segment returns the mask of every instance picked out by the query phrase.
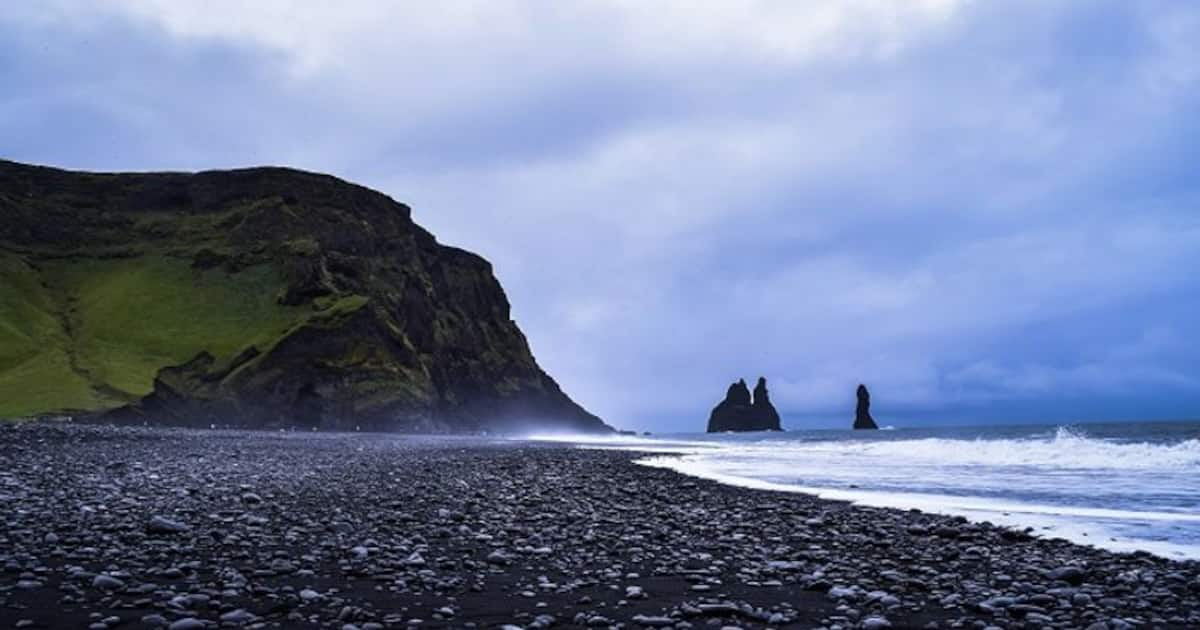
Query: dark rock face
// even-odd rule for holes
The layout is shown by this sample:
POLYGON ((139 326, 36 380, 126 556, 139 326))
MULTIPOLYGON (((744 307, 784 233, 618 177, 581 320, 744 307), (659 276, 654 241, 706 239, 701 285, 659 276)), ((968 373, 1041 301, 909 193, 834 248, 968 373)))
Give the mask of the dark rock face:
POLYGON ((856 393, 857 398, 856 413, 853 429, 879 429, 869 412, 870 402, 870 395, 865 385, 859 384, 856 393))
POLYGON ((724 402, 737 406, 747 406, 752 405, 752 398, 751 393, 744 379, 738 379, 740 380, 730 385, 724 402))
POLYGON ((0 160, 0 260, 27 275, 41 273, 41 284, 64 295, 62 307, 45 318, 67 322, 46 337, 63 341, 75 378, 85 379, 99 403, 69 409, 77 414, 107 412, 111 418, 153 423, 442 432, 539 428, 605 433, 612 429, 570 399, 537 364, 521 331, 510 317, 510 305, 487 260, 469 252, 443 245, 411 219, 409 208, 380 193, 329 176, 281 168, 260 168, 194 173, 95 174, 31 166, 0 160), (228 324, 219 345, 207 342, 208 325, 183 308, 170 325, 196 333, 167 337, 149 349, 119 346, 124 352, 151 366, 108 379, 107 352, 84 357, 87 369, 76 368, 75 354, 83 356, 89 321, 74 322, 73 297, 54 282, 99 286, 86 274, 116 265, 144 270, 117 278, 130 285, 164 269, 194 280, 139 284, 129 295, 151 294, 151 303, 187 303, 189 291, 202 284, 236 286, 235 300, 200 299, 207 308, 241 308, 243 320, 284 322, 243 338, 228 324))
POLYGON ((707 427, 707 432, 744 431, 782 431, 779 415, 769 399, 765 378, 760 377, 753 392, 753 399, 747 385, 743 379, 731 384, 724 400, 713 409, 707 427))

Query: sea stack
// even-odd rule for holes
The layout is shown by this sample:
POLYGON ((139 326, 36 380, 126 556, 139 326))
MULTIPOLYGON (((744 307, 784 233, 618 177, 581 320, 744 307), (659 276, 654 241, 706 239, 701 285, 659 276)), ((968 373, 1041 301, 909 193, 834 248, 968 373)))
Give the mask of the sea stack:
POLYGON ((707 432, 744 431, 781 431, 779 414, 770 401, 765 378, 759 377, 752 396, 744 379, 740 379, 729 387, 725 398, 711 411, 707 432))
POLYGON ((856 414, 853 429, 879 429, 869 412, 870 402, 870 395, 865 385, 859 383, 856 393, 857 397, 856 414))

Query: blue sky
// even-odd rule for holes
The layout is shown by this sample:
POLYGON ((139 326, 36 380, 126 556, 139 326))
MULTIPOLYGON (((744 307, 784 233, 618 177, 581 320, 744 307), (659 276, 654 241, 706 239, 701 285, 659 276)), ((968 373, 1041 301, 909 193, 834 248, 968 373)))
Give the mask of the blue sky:
POLYGON ((415 218, 444 241, 491 259, 540 362, 580 402, 618 426, 661 431, 698 429, 731 380, 765 375, 788 426, 842 426, 852 415, 855 384, 866 381, 885 424, 1200 417, 1200 278, 1200 9, 1187 2, 913 0, 909 2, 548 2, 322 3, 118 1, 15 3, 0 10, 0 155, 10 159, 92 170, 190 170, 271 164, 328 172, 381 190, 413 206, 415 218))

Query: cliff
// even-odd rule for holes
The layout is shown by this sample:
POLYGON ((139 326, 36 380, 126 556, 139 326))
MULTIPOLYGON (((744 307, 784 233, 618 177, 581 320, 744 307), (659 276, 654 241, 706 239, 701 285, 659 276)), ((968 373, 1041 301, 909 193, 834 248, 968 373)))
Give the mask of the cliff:
POLYGON ((725 398, 711 412, 706 432, 782 430, 779 415, 770 401, 765 378, 759 377, 753 396, 743 378, 729 386, 725 398))
POLYGON ((410 209, 382 194, 332 177, 276 167, 187 173, 95 174, 0 162, 0 417, 107 412, 114 419, 184 424, 418 431, 468 431, 530 427, 609 432, 610 428, 567 397, 535 361, 488 262, 472 253, 443 245, 411 220, 410 209))

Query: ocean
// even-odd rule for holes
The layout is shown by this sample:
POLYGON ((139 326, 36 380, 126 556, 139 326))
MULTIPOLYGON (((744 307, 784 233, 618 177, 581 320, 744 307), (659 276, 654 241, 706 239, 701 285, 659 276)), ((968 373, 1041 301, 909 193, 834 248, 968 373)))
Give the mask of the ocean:
POLYGON ((820 430, 773 433, 682 434, 579 441, 583 447, 624 449, 646 453, 638 462, 741 487, 801 492, 878 507, 912 508, 1033 530, 1033 535, 1062 538, 1119 552, 1140 550, 1175 559, 1200 559, 1200 422, 1144 423, 891 429, 876 431, 820 430))

